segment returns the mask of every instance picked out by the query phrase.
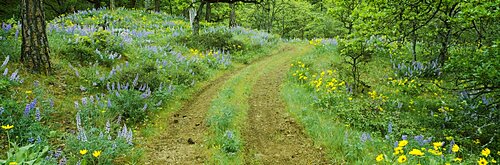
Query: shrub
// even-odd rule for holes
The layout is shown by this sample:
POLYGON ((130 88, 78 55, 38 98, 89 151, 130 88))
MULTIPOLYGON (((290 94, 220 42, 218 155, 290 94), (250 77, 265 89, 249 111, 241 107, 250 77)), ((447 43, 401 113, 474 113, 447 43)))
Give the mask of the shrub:
POLYGON ((240 40, 233 39, 233 35, 229 32, 225 31, 216 31, 212 32, 208 32, 193 36, 188 36, 180 38, 180 42, 185 43, 187 44, 185 45, 191 48, 196 48, 205 51, 212 49, 217 49, 229 51, 239 51, 244 49, 244 45, 243 42, 239 41, 240 40))

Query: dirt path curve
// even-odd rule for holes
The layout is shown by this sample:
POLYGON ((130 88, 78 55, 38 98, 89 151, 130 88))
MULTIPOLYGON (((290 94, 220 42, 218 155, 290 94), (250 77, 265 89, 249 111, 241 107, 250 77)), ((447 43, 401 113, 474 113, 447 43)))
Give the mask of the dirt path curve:
POLYGON ((165 127, 164 131, 154 136, 155 140, 145 146, 147 150, 145 164, 161 165, 166 164, 204 164, 208 162, 210 154, 205 141, 207 137, 208 128, 206 124, 207 114, 212 102, 216 98, 227 80, 242 74, 252 80, 240 83, 248 83, 253 82, 250 98, 239 101, 250 105, 244 131, 242 135, 245 142, 244 163, 249 164, 326 164, 322 151, 314 147, 311 140, 304 134, 300 125, 296 123, 288 114, 285 105, 281 100, 280 87, 292 59, 309 51, 309 47, 302 47, 298 48, 293 45, 285 45, 277 53, 259 60, 250 65, 239 67, 230 72, 223 75, 208 83, 198 93, 194 94, 192 99, 186 102, 181 109, 172 113, 162 121, 158 121, 165 127), (249 69, 260 74, 253 74, 243 73, 241 72, 249 69))
POLYGON ((157 136, 158 140, 156 144, 152 144, 153 149, 150 152, 149 158, 147 164, 159 165, 168 164, 203 164, 207 159, 207 152, 204 143, 207 127, 205 124, 206 115, 212 100, 217 96, 218 92, 225 82, 229 78, 242 68, 238 68, 233 71, 225 74, 204 86, 198 93, 194 94, 194 98, 185 103, 181 110, 175 112, 170 116, 166 122, 166 130, 159 136, 157 136))
MULTIPOLYGON (((250 108, 248 111, 247 127, 243 133, 245 144, 245 160, 246 164, 304 164, 328 164, 324 156, 324 152, 319 149, 314 147, 311 139, 303 132, 303 128, 288 114, 285 103, 282 100, 280 93, 282 83, 290 66, 291 58, 277 63, 259 77, 256 83, 253 87, 252 92, 248 101, 250 108)), ((290 48, 288 56, 298 56, 297 54, 308 52, 302 48, 298 48, 290 48)))

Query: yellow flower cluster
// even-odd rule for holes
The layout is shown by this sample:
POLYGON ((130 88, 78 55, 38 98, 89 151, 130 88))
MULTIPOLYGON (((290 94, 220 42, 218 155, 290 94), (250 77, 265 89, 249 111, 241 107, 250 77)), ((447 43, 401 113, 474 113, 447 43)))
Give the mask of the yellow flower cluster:
POLYGON ((3 128, 1 129, 7 130, 11 129, 15 126, 13 125, 12 125, 6 124, 8 125, 4 125, 0 126, 3 128))
MULTIPOLYGON (((490 157, 491 152, 490 149, 486 148, 484 148, 481 152, 481 154, 482 158, 481 156, 480 159, 476 162, 480 165, 486 165, 491 162, 492 163, 496 164, 497 162, 491 155, 490 157), (490 161, 488 162, 487 158, 490 158, 490 161)), ((498 155, 500 155, 500 151, 499 150, 498 155)))
POLYGON ((335 91, 340 87, 345 85, 345 82, 343 81, 338 80, 334 77, 330 76, 336 71, 327 70, 329 77, 325 77, 326 73, 327 72, 323 71, 319 74, 319 77, 316 73, 311 76, 315 79, 310 82, 312 87, 317 91, 319 91, 323 88, 324 88, 326 92, 330 93, 335 91))
POLYGON ((321 39, 313 39, 309 41, 309 44, 315 46, 321 45, 321 43, 323 39, 319 38, 321 39))
MULTIPOLYGON (((92 156, 97 158, 101 155, 102 151, 101 150, 97 150, 93 152, 92 155, 92 156)), ((84 150, 80 150, 79 152, 82 156, 87 154, 88 152, 88 150, 86 149, 82 149, 84 150)))
POLYGON ((455 110, 446 106, 442 107, 444 106, 441 107, 437 110, 440 112, 452 112, 455 110))

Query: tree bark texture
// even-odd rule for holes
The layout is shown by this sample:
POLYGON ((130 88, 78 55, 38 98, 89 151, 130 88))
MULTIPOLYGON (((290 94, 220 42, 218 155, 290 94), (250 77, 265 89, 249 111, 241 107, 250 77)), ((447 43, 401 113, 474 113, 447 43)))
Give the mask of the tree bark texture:
POLYGON ((154 0, 154 4, 155 8, 154 9, 156 12, 160 12, 160 0, 154 0))
POLYGON ((199 34, 200 22, 199 24, 203 8, 206 2, 202 1, 197 11, 196 12, 196 16, 195 14, 192 26, 192 33, 193 35, 197 35, 199 34))
POLYGON ((234 3, 229 3, 229 6, 231 10, 230 16, 229 27, 235 27, 236 25, 236 20, 235 5, 234 3))
POLYGON ((212 21, 211 20, 210 15, 211 17, 211 3, 207 3, 206 6, 207 4, 205 14, 205 20, 208 22, 212 21))
POLYGON ((43 4, 42 0, 21 0, 21 9, 22 31, 21 61, 24 65, 33 71, 48 74, 50 73, 51 67, 49 55, 49 47, 46 32, 46 26, 45 17, 42 4, 43 4))

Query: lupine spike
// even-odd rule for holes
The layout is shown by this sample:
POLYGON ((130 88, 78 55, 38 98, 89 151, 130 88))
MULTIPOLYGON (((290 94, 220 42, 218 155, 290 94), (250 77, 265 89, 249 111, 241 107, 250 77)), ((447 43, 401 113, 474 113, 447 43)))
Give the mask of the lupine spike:
POLYGON ((0 67, 0 68, 4 67, 8 64, 10 57, 11 56, 7 56, 6 58, 0 67))

